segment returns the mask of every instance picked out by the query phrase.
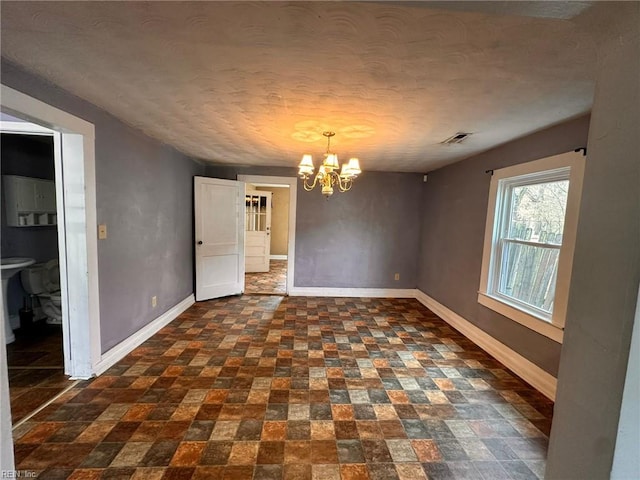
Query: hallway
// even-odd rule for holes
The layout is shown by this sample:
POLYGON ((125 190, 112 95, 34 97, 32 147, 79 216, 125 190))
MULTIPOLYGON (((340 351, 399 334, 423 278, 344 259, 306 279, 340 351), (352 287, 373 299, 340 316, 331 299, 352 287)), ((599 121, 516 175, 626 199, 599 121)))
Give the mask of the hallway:
POLYGON ((41 478, 224 479, 242 480, 305 479, 344 480, 493 479, 504 478, 535 479, 543 476, 553 404, 413 299, 392 299, 243 296, 198 303, 100 377, 82 382, 14 431, 17 469, 42 472, 41 478))

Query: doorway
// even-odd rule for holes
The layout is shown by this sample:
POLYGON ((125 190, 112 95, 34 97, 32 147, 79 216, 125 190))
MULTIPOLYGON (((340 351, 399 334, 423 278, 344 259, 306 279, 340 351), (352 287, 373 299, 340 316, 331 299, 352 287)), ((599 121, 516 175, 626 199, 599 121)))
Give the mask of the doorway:
POLYGON ((238 180, 245 183, 246 192, 245 205, 246 251, 247 265, 245 276, 245 294, 286 295, 293 286, 294 272, 296 199, 297 191, 297 178, 250 175, 238 175, 238 180))
MULTIPOLYGON (((55 168, 56 221, 59 250, 60 299, 62 315, 61 323, 63 346, 64 374, 74 379, 89 378, 94 374, 101 357, 97 253, 95 179, 95 136, 93 124, 4 85, 0 85, 0 105, 2 113, 52 131, 55 168)), ((11 433, 11 424, 5 340, 6 333, 3 327, 0 333, 0 414, 0 455, 7 466, 13 464, 11 433)), ((0 296, 3 306, 6 299, 3 292, 0 296)))
POLYGON ((16 425, 73 384, 64 373, 64 362, 59 264, 59 248, 57 226, 57 210, 55 190, 54 131, 0 112, 0 143, 2 186, 2 243, 0 251, 4 264, 7 259, 23 258, 35 262, 20 269, 3 270, 3 292, 7 307, 4 321, 12 421, 16 425))

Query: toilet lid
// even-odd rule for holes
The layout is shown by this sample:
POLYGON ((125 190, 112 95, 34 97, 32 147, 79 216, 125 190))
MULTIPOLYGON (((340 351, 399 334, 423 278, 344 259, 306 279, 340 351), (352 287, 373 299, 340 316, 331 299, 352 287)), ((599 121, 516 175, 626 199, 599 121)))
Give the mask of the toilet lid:
POLYGON ((43 285, 47 292, 59 293, 60 289, 60 282, 59 263, 57 259, 48 261, 43 267, 44 271, 43 280, 43 285))

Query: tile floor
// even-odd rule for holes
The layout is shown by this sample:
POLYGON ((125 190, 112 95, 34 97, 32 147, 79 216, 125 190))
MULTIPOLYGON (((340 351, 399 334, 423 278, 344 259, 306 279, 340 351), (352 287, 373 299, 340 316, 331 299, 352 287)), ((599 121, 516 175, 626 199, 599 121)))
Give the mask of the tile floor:
POLYGON ((50 479, 160 479, 302 480, 537 479, 543 475, 553 404, 413 299, 308 298, 248 295, 198 303, 100 377, 81 383, 14 431, 17 467, 50 479))
POLYGON ((48 325, 43 322, 37 322, 30 332, 16 330, 16 341, 7 346, 7 355, 9 370, 9 379, 12 420, 15 424, 52 398, 73 383, 64 375, 63 360, 62 332, 59 326, 48 325))
POLYGON ((270 268, 269 272, 261 273, 249 273, 245 274, 245 294, 286 294, 287 260, 270 260, 270 268))

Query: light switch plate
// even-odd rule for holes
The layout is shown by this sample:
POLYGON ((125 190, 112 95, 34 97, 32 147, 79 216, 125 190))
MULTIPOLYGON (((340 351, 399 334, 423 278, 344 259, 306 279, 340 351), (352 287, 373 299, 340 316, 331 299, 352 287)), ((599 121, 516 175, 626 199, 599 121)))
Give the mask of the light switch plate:
POLYGON ((100 224, 98 227, 98 238, 102 240, 107 238, 107 228, 106 224, 100 224))

